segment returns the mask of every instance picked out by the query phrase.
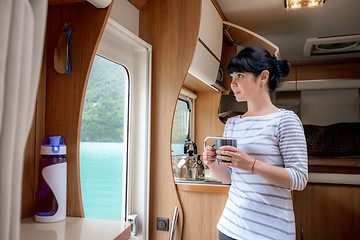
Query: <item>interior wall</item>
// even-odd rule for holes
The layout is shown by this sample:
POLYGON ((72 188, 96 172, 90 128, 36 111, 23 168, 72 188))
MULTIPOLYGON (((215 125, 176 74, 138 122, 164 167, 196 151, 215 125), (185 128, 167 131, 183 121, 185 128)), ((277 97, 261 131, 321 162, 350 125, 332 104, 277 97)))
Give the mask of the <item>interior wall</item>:
POLYGON ((78 145, 79 140, 82 106, 81 108, 83 98, 86 88, 86 84, 90 71, 90 67, 107 20, 111 6, 104 9, 97 8, 86 2, 79 3, 65 4, 57 4, 49 5, 44 54, 42 69, 38 91, 36 109, 33 125, 29 135, 24 158, 23 184, 22 201, 22 218, 33 216, 34 212, 35 194, 36 193, 41 141, 45 136, 56 135, 65 136, 67 147, 67 215, 70 216, 83 216, 79 176, 78 145), (71 74, 60 74, 55 71, 53 62, 55 45, 60 33, 64 22, 69 22, 73 29, 69 42, 69 55, 71 67, 71 74))
POLYGON ((171 154, 171 137, 173 117, 179 93, 185 79, 194 53, 199 29, 201 5, 201 1, 185 0, 181 1, 163 0, 148 0, 144 6, 140 9, 140 23, 139 36, 145 41, 152 45, 152 71, 151 128, 150 186, 149 213, 149 239, 169 239, 169 231, 160 231, 156 230, 156 218, 161 217, 168 218, 171 222, 175 206, 179 206, 179 217, 176 226, 175 239, 181 239, 183 226, 184 216, 181 204, 177 193, 172 171, 171 154))
POLYGON ((110 14, 110 18, 114 20, 127 29, 136 35, 139 36, 139 10, 126 0, 117 0, 112 3, 114 4, 113 5, 110 14))

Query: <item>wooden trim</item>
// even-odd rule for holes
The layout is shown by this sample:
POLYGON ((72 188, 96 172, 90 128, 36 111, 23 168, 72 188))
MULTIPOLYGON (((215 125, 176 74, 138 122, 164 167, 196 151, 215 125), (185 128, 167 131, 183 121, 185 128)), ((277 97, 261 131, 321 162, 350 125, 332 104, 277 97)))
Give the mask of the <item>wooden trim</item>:
POLYGON ((267 50, 271 55, 275 55, 278 56, 279 52, 279 48, 274 44, 268 40, 261 36, 247 29, 232 23, 228 22, 224 22, 224 26, 230 27, 229 28, 228 33, 229 33, 233 40, 234 41, 240 45, 246 47, 261 47, 267 50))
POLYGON ((223 21, 227 21, 227 19, 223 12, 218 4, 216 0, 211 0, 214 6, 221 17, 223 21))
POLYGON ((141 10, 141 8, 145 5, 148 0, 128 0, 129 2, 139 10, 141 10))
POLYGON ((360 62, 360 58, 344 58, 342 59, 336 59, 324 60, 308 61, 300 62, 302 61, 296 62, 291 62, 291 65, 294 66, 301 66, 318 65, 336 64, 357 63, 359 63, 360 62))
POLYGON ((360 174, 360 159, 356 158, 339 158, 319 157, 309 157, 308 161, 309 169, 308 167, 309 172, 316 173, 327 173, 348 174, 360 174))
POLYGON ((309 167, 310 166, 329 166, 348 167, 360 167, 360 159, 356 158, 327 158, 329 157, 320 158, 310 157, 308 160, 309 167))
POLYGON ((49 6, 54 5, 67 4, 76 3, 85 2, 88 0, 48 0, 48 4, 49 6))
POLYGON ((127 240, 131 238, 131 231, 132 227, 130 224, 126 229, 119 234, 119 236, 118 236, 113 240, 127 240))
POLYGON ((192 75, 193 74, 188 73, 185 79, 183 86, 184 87, 190 90, 196 91, 207 92, 211 92, 216 91, 208 85, 198 79, 192 75))
POLYGON ((35 170, 35 127, 36 121, 34 117, 32 124, 24 153, 24 169, 22 183, 23 188, 22 189, 22 199, 21 214, 21 218, 25 218, 33 215, 34 198, 34 194, 36 191, 34 186, 35 170))
POLYGON ((221 58, 220 65, 223 69, 224 71, 224 77, 222 82, 224 86, 228 89, 228 91, 223 93, 224 94, 229 94, 231 90, 230 83, 231 85, 232 80, 231 76, 227 73, 227 66, 230 61, 235 55, 237 52, 237 47, 235 46, 231 46, 227 43, 227 39, 224 35, 223 37, 223 41, 221 58))
POLYGON ((285 77, 281 80, 284 81, 296 81, 297 77, 297 67, 295 66, 291 66, 290 71, 288 75, 288 76, 285 77))
POLYGON ((230 186, 228 185, 219 185, 201 184, 191 184, 177 183, 176 186, 178 191, 192 192, 217 193, 228 194, 228 193, 230 186))
POLYGON ((171 139, 173 118, 178 97, 192 60, 194 53, 199 31, 201 7, 201 0, 184 0, 180 1, 166 0, 148 0, 144 6, 140 9, 139 32, 139 36, 148 43, 152 45, 152 88, 151 131, 150 181, 149 214, 149 239, 169 239, 169 232, 159 231, 156 230, 156 217, 163 217, 172 219, 175 206, 179 207, 179 215, 178 222, 176 226, 175 239, 181 239, 182 235, 184 216, 182 206, 178 196, 173 176, 171 157, 171 139))
POLYGON ((329 64, 313 65, 309 65, 297 66, 297 75, 296 80, 303 80, 326 79, 335 79, 360 78, 360 73, 358 70, 360 67, 360 62, 356 62, 354 63, 337 63, 329 64))
POLYGON ((330 184, 321 184, 309 183, 303 191, 293 191, 293 201, 295 216, 296 231, 297 239, 360 239, 360 231, 358 231, 360 224, 360 187, 358 186, 330 184))
MULTIPOLYGON (((45 136, 45 109, 46 87, 46 44, 45 43, 44 49, 40 79, 37 94, 36 104, 33 123, 28 137, 27 144, 25 150, 24 160, 22 201, 21 218, 25 218, 30 217, 34 215, 34 208, 37 189, 40 154, 40 150, 42 141, 45 136)), ((46 35, 44 42, 46 43, 46 35)))
POLYGON ((204 139, 209 136, 222 136, 223 134, 225 124, 221 122, 218 116, 218 107, 220 102, 221 96, 221 92, 197 92, 197 97, 195 101, 196 110, 195 113, 195 142, 197 146, 198 154, 202 154, 204 147, 204 139))
POLYGON ((228 196, 227 194, 217 193, 189 192, 179 191, 179 196, 186 212, 184 219, 184 223, 183 240, 213 240, 218 239, 218 232, 216 226, 224 209, 228 196))
POLYGON ((67 145, 67 216, 83 217, 84 215, 82 204, 79 165, 79 149, 81 118, 83 100, 86 89, 86 85, 94 57, 108 18, 112 4, 108 8, 100 9, 95 7, 87 2, 70 4, 49 6, 47 28, 47 68, 46 91, 46 121, 45 130, 46 136, 59 135, 64 137, 67 145), (56 72, 53 66, 53 55, 56 43, 61 29, 66 21, 71 25, 73 30, 69 42, 69 52, 71 72, 68 74, 60 74, 56 72))

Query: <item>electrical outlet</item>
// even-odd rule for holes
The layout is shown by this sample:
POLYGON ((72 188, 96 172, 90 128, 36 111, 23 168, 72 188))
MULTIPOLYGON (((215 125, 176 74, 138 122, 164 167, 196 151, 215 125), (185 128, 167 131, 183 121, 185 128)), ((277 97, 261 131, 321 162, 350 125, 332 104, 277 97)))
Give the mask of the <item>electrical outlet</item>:
POLYGON ((167 218, 159 218, 158 216, 157 221, 157 230, 164 231, 169 231, 169 219, 167 218))

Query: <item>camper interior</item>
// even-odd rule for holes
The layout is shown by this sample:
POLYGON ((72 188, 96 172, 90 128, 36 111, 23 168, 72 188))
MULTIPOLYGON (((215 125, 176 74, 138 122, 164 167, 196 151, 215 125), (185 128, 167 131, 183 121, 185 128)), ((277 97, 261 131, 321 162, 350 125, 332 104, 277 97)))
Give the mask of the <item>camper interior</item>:
MULTIPOLYGON (((42 1, 7 1, 0 13, 32 8, 28 15, 21 11, 3 20, 8 28, 1 43, 0 82, 0 138, 1 194, 0 239, 160 239, 209 240, 218 239, 217 224, 227 201, 230 184, 222 183, 201 161, 205 145, 214 144, 208 136, 223 136, 226 119, 247 112, 246 102, 236 102, 230 87, 231 78, 226 72, 227 65, 232 57, 245 47, 262 47, 278 58, 291 62, 291 71, 277 91, 271 94, 271 100, 278 107, 294 111, 303 124, 307 144, 309 180, 304 191, 291 191, 295 215, 296 239, 360 239, 360 50, 360 0, 320 1, 320 6, 305 6, 304 1, 276 0, 236 0, 48 0, 41 13, 34 11, 42 1), (43 223, 34 221, 34 216, 38 214, 40 183, 43 179, 40 164, 43 160, 44 139, 50 136, 62 136, 66 142, 65 203, 65 220, 43 223), (10 61, 20 35, 29 41, 30 46, 20 48, 20 56, 32 56, 15 70, 8 65, 16 66, 17 61, 10 61), (18 22, 28 22, 41 31, 28 35, 27 29, 11 27, 19 16, 23 16, 18 22), (31 83, 25 81, 28 69, 34 69, 31 83), (12 101, 12 91, 19 88, 19 101, 12 101), (24 80, 16 85, 11 75, 24 80), (299 6, 295 10, 288 6, 299 6)), ((55 203, 55 213, 60 207, 55 203)))

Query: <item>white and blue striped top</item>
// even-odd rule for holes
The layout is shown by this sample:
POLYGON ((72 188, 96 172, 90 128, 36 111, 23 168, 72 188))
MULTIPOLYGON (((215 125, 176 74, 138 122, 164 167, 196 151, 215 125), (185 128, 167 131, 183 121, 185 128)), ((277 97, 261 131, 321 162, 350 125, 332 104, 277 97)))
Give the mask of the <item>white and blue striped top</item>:
POLYGON ((224 137, 237 138, 237 147, 256 159, 278 167, 283 167, 288 171, 290 178, 290 189, 285 188, 274 185, 258 175, 236 168, 228 167, 231 174, 231 186, 229 192, 229 196, 222 214, 217 226, 220 231, 229 236, 236 239, 246 239, 250 240, 257 239, 295 239, 295 221, 291 194, 291 190, 303 190, 307 183, 308 175, 307 148, 302 123, 298 117, 294 112, 284 109, 280 109, 271 114, 263 116, 257 116, 241 118, 238 116, 228 119, 225 126, 224 137))

